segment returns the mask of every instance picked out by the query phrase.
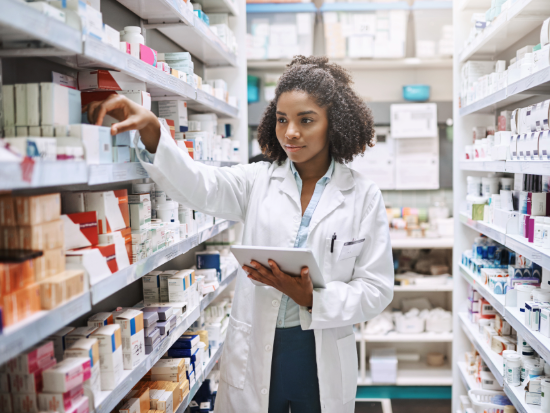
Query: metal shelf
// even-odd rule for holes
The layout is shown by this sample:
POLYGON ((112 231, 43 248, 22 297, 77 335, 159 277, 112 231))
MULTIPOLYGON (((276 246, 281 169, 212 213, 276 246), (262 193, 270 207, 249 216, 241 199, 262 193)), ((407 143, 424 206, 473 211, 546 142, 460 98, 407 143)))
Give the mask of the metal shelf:
POLYGON ((97 185, 128 181, 146 178, 148 177, 147 171, 143 167, 140 162, 130 162, 128 163, 107 164, 97 165, 92 165, 89 170, 88 185, 97 185))
POLYGON ((512 5, 510 9, 502 13, 482 33, 475 38, 473 42, 465 47, 459 55, 459 61, 464 62, 470 59, 478 60, 492 58, 511 47, 515 43, 538 27, 547 17, 550 12, 550 3, 546 0, 519 0, 512 5))
POLYGON ((177 408, 174 412, 177 413, 183 413, 193 399, 196 394, 202 383, 208 376, 217 362, 220 360, 223 350, 223 344, 222 342, 216 351, 209 360, 203 372, 202 376, 200 380, 196 380, 195 384, 183 401, 177 408))
POLYGON ((459 313, 459 316, 463 330, 468 338, 472 343, 483 359, 501 386, 503 385, 503 361, 502 356, 492 351, 489 345, 485 343, 485 342, 476 329, 477 325, 472 324, 468 319, 468 315, 465 313, 459 313))
POLYGON ((0 42, 14 41, 23 42, 41 42, 40 47, 29 47, 25 45, 23 49, 5 49, 0 51, 0 56, 19 56, 21 52, 25 55, 40 56, 65 55, 78 53, 82 52, 81 33, 62 22, 49 17, 20 1, 14 0, 0 0, 0 42))
POLYGON ((201 90, 196 90, 196 100, 187 102, 190 109, 202 112, 212 111, 222 118, 225 117, 237 118, 239 112, 238 108, 230 105, 226 102, 219 99, 201 90))
POLYGON ((547 67, 506 87, 495 93, 477 101, 463 108, 459 109, 460 116, 464 116, 475 113, 490 113, 502 108, 509 106, 534 96, 541 95, 550 95, 550 67, 547 67))
MULTIPOLYGON (((447 59, 441 58, 428 59, 412 58, 407 58, 403 59, 346 59, 340 60, 336 59, 331 61, 347 69, 354 70, 387 70, 385 69, 398 70, 427 69, 438 69, 443 68, 448 69, 452 69, 452 58, 447 59)), ((282 60, 248 60, 247 65, 248 69, 275 69, 284 70, 292 60, 284 59, 282 60)))
POLYGON ((18 162, 0 162, 0 190, 9 190, 46 187, 66 185, 86 184, 88 176, 86 163, 83 161, 79 162, 63 161, 45 161, 38 159, 34 161, 31 172, 25 169, 30 169, 29 165, 23 166, 18 162))
POLYGON ((67 325, 76 319, 91 311, 91 306, 90 291, 85 293, 52 310, 47 310, 41 311, 35 314, 21 322, 9 327, 4 328, 3 332, 0 336, 0 365, 6 362, 67 325))
POLYGON ((192 26, 194 13, 186 7, 183 0, 116 0, 142 19, 149 22, 180 22, 192 26))
POLYGON ((391 240, 392 248, 395 249, 452 249, 454 244, 454 238, 393 238, 391 240))
POLYGON ((91 298, 94 305, 110 296, 128 285, 132 283, 151 271, 178 256, 185 253, 235 224, 233 221, 224 221, 200 232, 169 247, 165 248, 142 260, 105 278, 91 287, 91 298))
POLYGON ((485 11, 488 10, 491 6, 491 0, 462 0, 459 4, 458 8, 460 11, 467 10, 481 10, 485 11))
POLYGON ((484 222, 472 220, 466 213, 462 212, 460 214, 460 221, 465 225, 489 237, 502 244, 506 244, 506 234, 500 230, 493 226, 484 222))
POLYGON ((495 294, 482 282, 478 282, 478 277, 462 264, 459 264, 460 272, 464 279, 473 287, 479 292, 481 296, 485 298, 495 309, 499 313, 504 316, 505 312, 505 295, 499 295, 495 294))
MULTIPOLYGON (((145 25, 149 28, 156 28, 174 42, 189 52, 195 57, 204 63, 207 67, 230 66, 237 67, 237 60, 236 55, 230 51, 226 45, 211 30, 201 19, 193 14, 193 25, 163 23, 151 24, 145 25)), ((160 0, 151 0, 150 3, 153 4, 160 0)))
POLYGON ((460 169, 468 171, 501 172, 514 173, 526 173, 538 175, 546 175, 550 174, 550 161, 460 161, 460 169))
POLYGON ((534 331, 525 326, 524 321, 524 313, 521 313, 519 307, 506 307, 505 319, 529 344, 541 357, 545 359, 547 363, 550 361, 550 339, 542 334, 538 331, 534 331))
POLYGON ((237 269, 222 280, 217 290, 206 295, 202 298, 200 307, 202 311, 212 303, 224 290, 236 277, 238 273, 238 269, 237 269))
MULTIPOLYGON (((453 333, 435 333, 427 332, 416 334, 403 334, 395 332, 392 332, 385 335, 363 335, 364 342, 381 343, 437 343, 452 342, 453 338, 453 333)), ((361 336, 357 333, 356 340, 360 340, 361 336)))

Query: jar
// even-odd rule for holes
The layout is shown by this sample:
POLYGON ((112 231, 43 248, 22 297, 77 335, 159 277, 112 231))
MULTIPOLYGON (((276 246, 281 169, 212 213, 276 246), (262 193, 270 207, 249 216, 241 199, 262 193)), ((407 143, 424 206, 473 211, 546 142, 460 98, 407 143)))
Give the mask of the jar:
MULTIPOLYGON (((538 362, 533 356, 529 355, 522 355, 521 358, 521 366, 520 377, 521 381, 523 381, 529 377, 529 371, 533 368, 537 367, 539 365, 538 362)), ((524 349, 525 351, 525 346, 524 349)))
POLYGON ((499 192, 499 181, 497 177, 483 177, 482 180, 482 195, 485 196, 489 197, 493 194, 498 194, 499 192))
POLYGON ((543 237, 544 237, 542 248, 549 249, 550 249, 550 217, 545 217, 544 220, 544 224, 543 229, 544 233, 543 237))
POLYGON ((481 194, 481 187, 482 181, 480 177, 474 176, 468 176, 467 179, 467 194, 469 195, 476 196, 480 196, 481 194))
POLYGON ((532 292, 533 301, 538 302, 549 302, 550 300, 550 291, 541 289, 534 289, 532 292))
POLYGON ((505 350, 502 352, 503 360, 503 371, 505 376, 506 376, 507 366, 507 357, 513 354, 519 354, 514 350, 505 350))
POLYGON ((507 358, 506 367, 507 365, 506 376, 505 374, 506 380, 510 386, 520 386, 521 382, 521 359, 519 355, 510 354, 507 358))
POLYGON ((514 179, 513 178, 501 177, 500 179, 499 177, 500 185, 500 189, 509 191, 513 190, 514 179))
POLYGON ((165 222, 174 222, 178 221, 178 210, 177 203, 172 201, 168 201, 163 203, 157 204, 156 208, 157 212, 157 218, 165 222))
POLYGON ((122 32, 121 30, 121 34, 120 41, 125 42, 132 44, 145 44, 144 38, 141 34, 141 28, 138 26, 126 26, 122 32))
POLYGON ((526 302, 531 300, 531 296, 532 292, 536 287, 531 285, 519 285, 514 288, 517 290, 517 307, 521 309, 525 308, 525 304, 526 302))
POLYGON ((544 373, 544 366, 539 363, 539 364, 534 366, 529 369, 528 376, 532 382, 533 377, 534 378, 536 378, 542 376, 544 373))
POLYGON ((535 219, 534 238, 534 245, 538 247, 542 247, 543 246, 544 238, 544 223, 545 217, 539 216, 538 215, 535 219))

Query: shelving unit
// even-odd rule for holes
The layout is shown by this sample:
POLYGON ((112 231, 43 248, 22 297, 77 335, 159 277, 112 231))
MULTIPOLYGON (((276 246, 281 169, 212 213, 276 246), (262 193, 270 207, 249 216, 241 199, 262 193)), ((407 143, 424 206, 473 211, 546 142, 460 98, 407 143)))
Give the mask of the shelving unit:
POLYGON ((453 290, 453 284, 451 281, 446 284, 442 285, 424 285, 416 286, 418 285, 400 286, 394 286, 394 292, 449 292, 453 290))
MULTIPOLYGON (((407 363, 399 363, 397 374, 397 378, 395 386, 452 386, 451 368, 447 365, 440 367, 431 367, 424 363, 409 362, 407 363)), ((386 383, 373 383, 370 373, 370 371, 367 371, 364 379, 359 376, 358 382, 358 386, 376 386, 383 385, 386 383)))
POLYGON ((453 333, 430 333, 426 332, 417 334, 405 334, 394 332, 392 332, 385 335, 369 335, 365 334, 364 337, 365 342, 378 343, 429 343, 436 342, 441 343, 452 342, 453 338, 453 333))
POLYGON ((488 301, 495 309, 495 310, 501 314, 504 314, 505 300, 505 296, 503 295, 494 294, 480 279, 481 278, 472 273, 472 271, 463 265, 461 264, 459 265, 460 273, 465 280, 480 293, 480 295, 488 301))
POLYGON ((454 242, 453 238, 392 238, 391 241, 393 249, 449 249, 453 248, 454 242))
MULTIPOLYGON (((434 58, 432 59, 408 58, 402 59, 348 59, 342 60, 334 59, 330 61, 336 63, 349 70, 382 70, 386 69, 395 70, 418 69, 431 69, 452 68, 452 59, 434 58)), ((290 62, 290 60, 248 60, 247 64, 249 69, 274 69, 283 70, 290 62)))
POLYGON ((545 175, 550 173, 550 161, 460 161, 460 169, 464 171, 502 172, 515 173, 526 173, 538 175, 545 175))

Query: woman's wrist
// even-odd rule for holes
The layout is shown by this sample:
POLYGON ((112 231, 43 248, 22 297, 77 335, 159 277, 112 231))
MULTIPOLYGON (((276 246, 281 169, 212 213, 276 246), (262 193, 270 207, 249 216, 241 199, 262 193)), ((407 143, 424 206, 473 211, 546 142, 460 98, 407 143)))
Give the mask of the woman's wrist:
POLYGON ((160 140, 161 132, 161 126, 159 120, 152 112, 148 112, 150 113, 149 119, 146 125, 140 131, 141 140, 147 150, 151 153, 155 153, 157 149, 160 140))

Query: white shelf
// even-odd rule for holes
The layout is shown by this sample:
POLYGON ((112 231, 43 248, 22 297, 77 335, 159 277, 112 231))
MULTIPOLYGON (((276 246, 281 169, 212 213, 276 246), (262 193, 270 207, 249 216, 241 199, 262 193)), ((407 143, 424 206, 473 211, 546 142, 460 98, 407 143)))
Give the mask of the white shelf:
POLYGON ((550 67, 547 67, 506 87, 495 93, 477 101, 459 110, 460 116, 464 116, 477 113, 489 113, 522 101, 538 94, 550 94, 550 67))
POLYGON ((460 161, 460 169, 470 171, 498 172, 519 173, 526 173, 538 175, 546 175, 550 174, 550 161, 542 161, 537 161, 460 161))
POLYGON ((216 291, 210 293, 204 296, 201 301, 201 312, 212 303, 225 289, 236 277, 238 273, 238 269, 237 269, 226 277, 220 282, 219 287, 216 291))
POLYGON ((202 4, 202 7, 206 14, 213 13, 228 13, 233 16, 237 16, 239 15, 238 11, 237 6, 234 1, 230 0, 200 0, 199 4, 202 4))
POLYGON ((494 308, 497 312, 504 316, 505 312, 505 295, 499 295, 495 294, 482 282, 480 282, 480 277, 476 276, 473 272, 463 265, 459 263, 460 272, 464 279, 478 291, 482 297, 484 297, 494 308))
POLYGON ((151 22, 180 22, 189 25, 193 25, 193 12, 187 8, 183 0, 119 0, 117 1, 144 20, 151 22))
POLYGON ((391 238, 392 249, 449 249, 453 248, 454 242, 454 238, 414 238, 391 238))
POLYGON ((508 383, 504 383, 504 391, 516 409, 520 413, 544 413, 540 406, 525 403, 525 391, 523 385, 515 387, 513 386, 509 386, 508 383))
POLYGON ((0 56, 19 56, 22 49, 27 55, 31 53, 35 56, 42 56, 63 55, 81 53, 82 49, 81 36, 80 32, 57 20, 49 17, 30 7, 23 2, 15 0, 0 0, 0 42, 11 41, 30 42, 43 42, 40 48, 35 48, 27 49, 25 45, 20 49, 7 49, 0 51, 0 56))
POLYGON ((44 310, 34 314, 23 321, 12 326, 5 328, 0 336, 0 365, 33 346, 41 340, 45 338, 59 330, 76 319, 91 311, 91 301, 89 291, 52 310, 44 310))
POLYGON ((213 111, 221 117, 225 117, 238 118, 238 108, 234 107, 223 101, 201 90, 196 90, 196 100, 187 102, 190 109, 202 112, 213 111))
POLYGON ((459 4, 459 10, 481 10, 485 11, 489 9, 491 6, 491 0, 461 0, 459 4))
MULTIPOLYGON (((444 59, 445 58, 437 59, 404 58, 406 59, 357 59, 331 60, 331 62, 336 63, 349 70, 384 70, 388 69, 393 70, 428 69, 452 69, 452 58, 444 59)), ((284 70, 291 61, 290 59, 283 59, 279 60, 248 60, 247 65, 249 69, 275 69, 284 70)))
POLYGON ((547 363, 550 362, 550 339, 542 334, 538 331, 534 331, 525 326, 524 321, 524 313, 521 313, 519 307, 506 307, 505 319, 529 344, 541 357, 545 359, 547 363))
POLYGON ((139 279, 144 275, 176 257, 189 251, 195 247, 235 224, 233 221, 224 221, 185 239, 180 241, 169 247, 163 249, 146 258, 103 279, 91 287, 91 298, 94 305, 107 298, 116 292, 139 279))
POLYGON ((24 166, 18 162, 0 162, 0 190, 8 190, 34 188, 68 185, 86 184, 88 177, 86 163, 83 161, 78 162, 66 161, 47 161, 36 159, 31 170, 28 164, 24 166))
MULTIPOLYGON (((433 367, 421 362, 417 362, 413 363, 409 362, 407 363, 398 363, 397 378, 396 383, 389 383, 398 386, 452 386, 452 369, 447 365, 440 367, 433 367)), ((358 380, 358 386, 373 386, 386 385, 383 383, 373 383, 370 372, 367 369, 365 380, 361 379, 360 374, 358 380)))
POLYGON ((457 366, 459 370, 461 379, 467 391, 474 389, 478 389, 480 388, 479 384, 475 381, 473 377, 467 373, 467 363, 465 362, 457 362, 457 366))
MULTIPOLYGON (((365 334, 363 338, 365 342, 380 343, 429 343, 427 342, 436 343, 452 342, 453 338, 453 333, 433 333, 427 332, 416 334, 403 334, 395 332, 391 332, 385 335, 369 335, 365 334)), ((356 340, 360 339, 360 335, 356 335, 356 340)))
POLYGON ((550 3, 546 0, 518 0, 510 9, 502 13, 492 23, 492 24, 473 40, 472 43, 465 47, 459 55, 460 62, 464 62, 470 59, 476 60, 492 58, 514 45, 517 41, 533 31, 547 18, 550 13, 550 3))
POLYGON ((475 161, 460 161, 460 170, 474 171, 497 172, 506 172, 506 161, 475 161))
POLYGON ((452 281, 450 281, 443 285, 414 285, 398 286, 394 286, 394 292, 446 292, 453 291, 453 285, 452 281))
POLYGON ((462 212, 460 214, 460 220, 464 225, 469 227, 487 236, 504 245, 506 242, 506 234, 492 225, 489 224, 482 221, 478 221, 472 220, 466 213, 462 212))
POLYGON ((471 323, 468 319, 468 315, 465 313, 459 313, 459 317, 461 321, 462 328, 466 335, 475 347, 501 386, 503 385, 503 361, 502 356, 492 351, 490 347, 483 339, 477 330, 478 326, 471 323))

